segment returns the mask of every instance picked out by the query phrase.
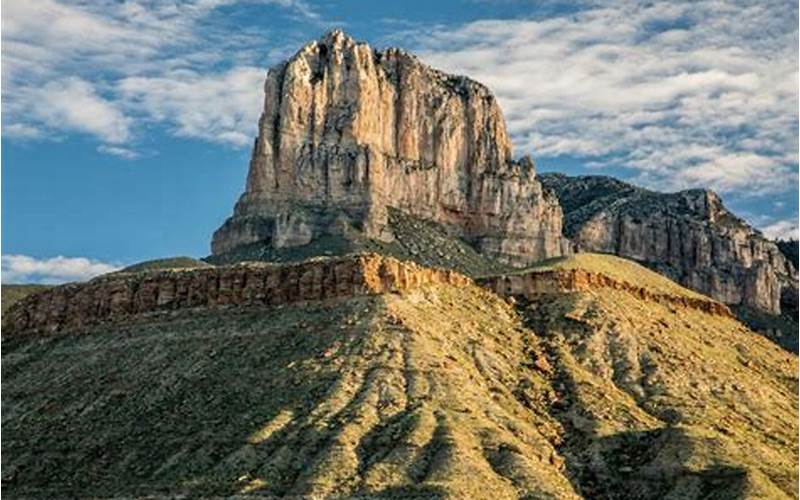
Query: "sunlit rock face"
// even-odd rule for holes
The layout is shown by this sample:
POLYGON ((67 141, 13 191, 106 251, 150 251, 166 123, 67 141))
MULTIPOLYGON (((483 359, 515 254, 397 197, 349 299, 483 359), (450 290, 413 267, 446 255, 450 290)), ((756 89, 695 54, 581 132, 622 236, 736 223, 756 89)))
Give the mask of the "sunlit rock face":
POLYGON ((304 245, 323 235, 356 231, 370 238, 387 241, 394 237, 387 225, 387 207, 397 208, 413 215, 449 225, 484 254, 515 265, 566 253, 569 247, 561 234, 561 210, 555 198, 542 190, 531 159, 512 160, 512 150, 500 108, 487 88, 465 77, 449 75, 425 66, 415 56, 394 48, 378 52, 336 30, 299 50, 290 60, 270 69, 266 79, 264 108, 250 166, 246 189, 235 208, 234 214, 213 236, 212 253, 223 254, 243 245, 261 242, 277 248, 304 245))
POLYGON ((659 193, 643 189, 612 178, 598 176, 570 177, 558 174, 541 175, 541 181, 558 196, 565 213, 565 235, 571 238, 578 250, 610 253, 642 262, 686 286, 727 304, 748 306, 773 314, 780 314, 782 297, 797 296, 797 271, 774 243, 726 209, 718 195, 711 190, 695 189, 672 193, 659 193))

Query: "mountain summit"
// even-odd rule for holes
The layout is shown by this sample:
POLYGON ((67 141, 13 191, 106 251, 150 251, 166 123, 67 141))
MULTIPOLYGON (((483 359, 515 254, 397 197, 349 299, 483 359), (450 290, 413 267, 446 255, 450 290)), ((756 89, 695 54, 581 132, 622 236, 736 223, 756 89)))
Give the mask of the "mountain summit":
POLYGON ((222 255, 252 244, 273 248, 299 247, 327 237, 349 238, 355 233, 380 241, 392 241, 396 236, 388 221, 391 207, 405 214, 445 224, 484 255, 506 263, 523 264, 568 253, 569 246, 561 234, 561 210, 555 198, 542 190, 530 158, 512 161, 512 150, 501 110, 489 89, 465 77, 448 75, 424 65, 416 57, 398 49, 376 51, 339 31, 334 31, 305 46, 289 60, 270 69, 265 83, 265 101, 244 194, 237 204, 233 216, 213 235, 212 254, 222 255))
POLYGON ((429 68, 413 55, 396 48, 377 51, 338 30, 306 45, 288 60, 268 70, 264 104, 245 189, 229 219, 213 234, 211 262, 229 263, 247 260, 287 261, 322 255, 338 255, 367 250, 480 276, 579 251, 610 253, 637 260, 681 283, 737 308, 737 315, 789 349, 796 350, 797 270, 784 258, 777 246, 727 210, 715 193, 700 189, 671 194, 656 193, 607 177, 568 177, 558 174, 537 175, 531 158, 514 159, 503 115, 492 93, 478 82, 429 68))

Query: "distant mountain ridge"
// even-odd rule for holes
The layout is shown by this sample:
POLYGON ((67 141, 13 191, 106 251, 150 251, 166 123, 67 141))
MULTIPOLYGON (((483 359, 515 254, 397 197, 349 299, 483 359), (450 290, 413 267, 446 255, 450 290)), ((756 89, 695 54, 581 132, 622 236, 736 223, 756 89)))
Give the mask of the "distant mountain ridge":
POLYGON ((787 259, 776 243, 771 241, 728 210, 714 191, 697 189, 668 193, 650 191, 613 178, 601 176, 571 176, 549 173, 538 176, 540 181, 557 196, 564 212, 564 233, 573 243, 578 251, 605 252, 642 262, 688 287, 706 294, 730 305, 750 307, 775 315, 796 310, 797 274, 795 263, 787 259))

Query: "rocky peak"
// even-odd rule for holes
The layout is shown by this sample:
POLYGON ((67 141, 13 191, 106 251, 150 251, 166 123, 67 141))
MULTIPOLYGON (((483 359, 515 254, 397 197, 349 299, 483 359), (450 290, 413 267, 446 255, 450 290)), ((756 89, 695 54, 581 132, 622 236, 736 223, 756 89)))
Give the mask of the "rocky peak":
POLYGON ((555 192, 565 212, 565 232, 580 250, 610 253, 642 262, 684 285, 730 305, 749 307, 772 314, 780 314, 783 303, 797 296, 797 271, 794 264, 785 259, 779 248, 751 226, 728 211, 716 193, 706 189, 687 190, 674 193, 660 193, 643 189, 615 179, 595 176, 572 177, 548 174, 539 177, 545 186, 555 192))
POLYGON ((691 189, 676 193, 677 197, 681 198, 686 204, 688 209, 702 218, 706 219, 712 223, 724 215, 731 215, 724 206, 718 194, 710 189, 691 189))
POLYGON ((452 227, 454 232, 485 255, 509 264, 525 264, 543 258, 561 255, 570 249, 561 234, 561 210, 556 200, 543 192, 530 159, 515 161, 502 112, 488 88, 465 77, 449 75, 426 66, 414 56, 398 49, 374 50, 337 29, 306 45, 287 61, 269 70, 265 85, 265 101, 245 191, 236 206, 234 214, 214 235, 211 251, 216 255, 233 252, 244 245, 260 244, 275 248, 302 246, 326 236, 358 233, 380 242, 394 239, 387 213, 389 207, 452 227))

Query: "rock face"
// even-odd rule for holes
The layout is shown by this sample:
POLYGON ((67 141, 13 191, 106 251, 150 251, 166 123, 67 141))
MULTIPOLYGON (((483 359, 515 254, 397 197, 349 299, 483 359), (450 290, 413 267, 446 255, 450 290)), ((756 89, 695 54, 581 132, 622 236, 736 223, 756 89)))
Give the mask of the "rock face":
POLYGON ((546 174, 539 177, 543 184, 557 194, 565 214, 564 234, 572 240, 577 250, 610 253, 642 262, 686 286, 727 304, 751 307, 773 314, 780 314, 782 297, 785 303, 797 294, 797 269, 784 256, 776 245, 726 209, 717 195, 710 190, 691 190, 668 194, 649 191, 611 178, 598 176, 570 177, 558 174, 546 174))
POLYGON ((101 323, 120 321, 152 313, 197 308, 214 308, 230 306, 276 306, 295 302, 396 292, 436 283, 463 285, 470 283, 470 279, 454 271, 424 268, 415 264, 373 254, 313 261, 281 266, 258 263, 243 265, 172 270, 137 273, 115 273, 88 282, 62 285, 24 298, 10 308, 4 318, 3 329, 11 334, 27 331, 52 332, 75 329, 101 323))
POLYGON ((555 198, 543 191, 530 158, 514 161, 501 110, 489 89, 465 77, 448 75, 423 65, 415 56, 394 48, 378 52, 336 30, 299 50, 290 60, 268 70, 264 105, 246 186, 232 216, 213 234, 212 253, 217 256, 245 245, 260 243, 276 248, 306 245, 322 235, 341 235, 355 230, 374 239, 389 241, 393 236, 387 225, 387 206, 453 227, 483 254, 511 264, 525 264, 543 258, 561 255, 570 249, 561 235, 561 210, 555 198))
POLYGON ((489 277, 478 282, 500 296, 507 297, 521 296, 528 300, 533 300, 543 295, 555 295, 579 292, 588 292, 603 293, 604 289, 622 291, 632 295, 638 299, 673 307, 677 309, 694 309, 708 314, 729 317, 734 317, 727 306, 699 295, 695 297, 653 291, 647 288, 608 276, 604 274, 581 269, 534 271, 489 277))

